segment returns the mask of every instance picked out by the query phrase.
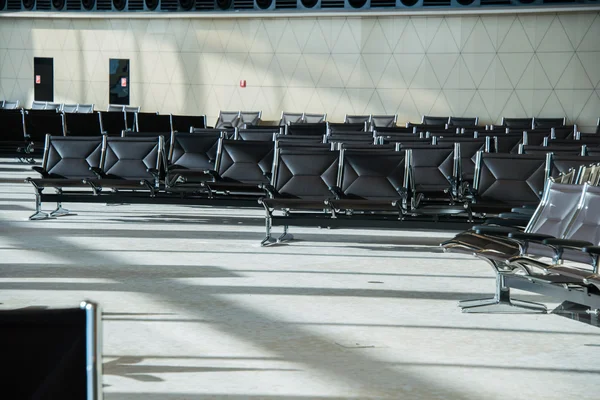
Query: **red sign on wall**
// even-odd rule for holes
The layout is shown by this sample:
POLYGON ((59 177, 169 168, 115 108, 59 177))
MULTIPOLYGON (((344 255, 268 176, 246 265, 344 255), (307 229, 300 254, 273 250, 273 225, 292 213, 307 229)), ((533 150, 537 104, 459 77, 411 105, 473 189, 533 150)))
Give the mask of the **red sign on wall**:
POLYGON ((240 80, 240 86, 241 88, 245 88, 246 86, 246 80, 240 80))
POLYGON ((41 75, 35 75, 35 84, 41 84, 41 75))
POLYGON ((126 77, 122 77, 121 80, 121 87, 125 87, 123 88, 127 87, 127 79, 126 77))

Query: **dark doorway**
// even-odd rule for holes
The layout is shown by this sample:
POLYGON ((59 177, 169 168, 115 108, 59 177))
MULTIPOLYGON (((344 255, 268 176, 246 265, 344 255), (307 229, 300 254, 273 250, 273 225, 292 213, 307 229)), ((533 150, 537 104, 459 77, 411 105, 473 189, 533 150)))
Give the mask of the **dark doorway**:
POLYGON ((47 101, 52 102, 54 101, 53 72, 53 58, 40 58, 36 57, 34 60, 34 101, 47 101))
POLYGON ((130 94, 129 59, 109 59, 109 104, 128 105, 130 104, 130 94))

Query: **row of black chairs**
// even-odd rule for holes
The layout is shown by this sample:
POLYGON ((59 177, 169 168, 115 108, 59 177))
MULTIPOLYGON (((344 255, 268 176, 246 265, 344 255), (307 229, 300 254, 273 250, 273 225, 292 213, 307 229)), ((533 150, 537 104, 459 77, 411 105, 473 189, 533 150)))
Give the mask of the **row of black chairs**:
MULTIPOLYGON (((403 148, 399 145, 341 146, 314 142, 290 141, 280 138, 274 142, 227 139, 222 132, 194 133, 174 132, 167 141, 162 137, 47 137, 42 167, 33 167, 43 177, 29 180, 36 187, 36 212, 31 219, 63 215, 62 202, 170 203, 257 206, 259 198, 267 213, 267 226, 296 224, 334 226, 363 224, 371 226, 416 227, 465 227, 485 213, 506 211, 515 206, 538 204, 546 176, 567 171, 571 167, 600 161, 597 157, 537 154, 531 155, 485 153, 486 142, 478 143, 483 148, 467 147, 461 142, 448 142, 421 148, 403 148), (42 202, 59 202, 57 209, 49 215, 41 211, 42 202), (56 188, 56 194, 44 193, 45 188, 56 188), (300 216, 290 210, 300 210, 300 216)), ((264 244, 272 239, 269 233, 264 244)))
POLYGON ((123 131, 171 132, 175 130, 188 131, 193 127, 205 127, 206 121, 205 116, 195 116, 161 115, 154 113, 139 113, 116 111, 85 113, 74 113, 58 112, 54 110, 0 110, 0 152, 4 155, 14 155, 23 157, 40 155, 46 134, 54 136, 98 136, 104 134, 111 136, 121 136, 123 131))

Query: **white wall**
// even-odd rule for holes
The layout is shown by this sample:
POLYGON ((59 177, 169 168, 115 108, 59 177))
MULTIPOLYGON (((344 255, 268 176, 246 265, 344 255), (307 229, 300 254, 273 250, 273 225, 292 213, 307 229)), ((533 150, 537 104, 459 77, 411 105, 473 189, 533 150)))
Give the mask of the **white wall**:
POLYGON ((420 120, 421 114, 467 116, 479 116, 482 123, 498 122, 502 116, 564 116, 591 130, 600 114, 600 18, 597 12, 582 13, 513 15, 426 17, 393 16, 389 17, 242 19, 47 19, 2 18, 0 22, 0 98, 19 99, 27 105, 33 100, 32 59, 36 56, 55 57, 55 102, 91 102, 104 109, 108 101, 108 58, 127 58, 131 59, 131 105, 141 105, 143 110, 178 113, 207 114, 211 123, 220 110, 262 110, 264 119, 278 119, 281 111, 328 112, 330 120, 342 120, 346 113, 398 113, 400 122, 420 120), (247 88, 239 88, 239 79, 247 79, 247 88))

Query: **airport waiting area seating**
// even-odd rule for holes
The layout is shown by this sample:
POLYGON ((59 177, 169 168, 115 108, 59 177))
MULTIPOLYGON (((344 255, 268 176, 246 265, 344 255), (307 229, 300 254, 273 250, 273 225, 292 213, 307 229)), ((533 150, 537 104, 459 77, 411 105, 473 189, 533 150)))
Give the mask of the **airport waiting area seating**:
POLYGON ((553 296, 566 303, 568 307, 583 307, 589 310, 598 310, 600 305, 600 276, 598 272, 600 249, 600 161, 596 158, 592 164, 577 164, 575 160, 564 160, 564 156, 555 156, 550 152, 548 170, 565 161, 577 167, 567 169, 563 166, 564 171, 556 179, 547 178, 543 195, 536 209, 517 207, 510 213, 499 214, 501 218, 488 219, 485 224, 477 225, 441 244, 445 251, 472 254, 490 264, 496 273, 496 288, 494 297, 486 299, 466 300, 459 303, 464 312, 546 312, 546 306, 511 298, 510 289, 515 288, 553 296))

